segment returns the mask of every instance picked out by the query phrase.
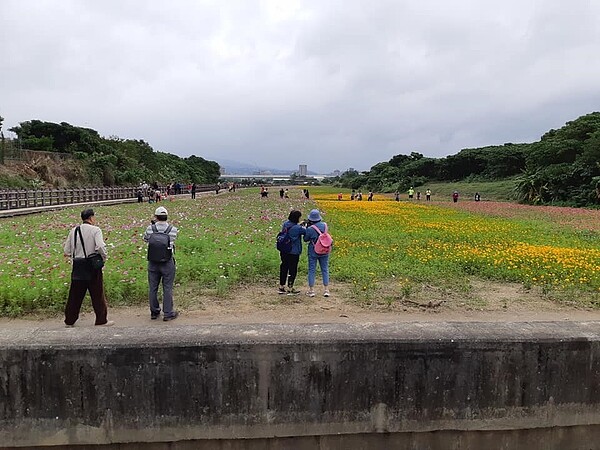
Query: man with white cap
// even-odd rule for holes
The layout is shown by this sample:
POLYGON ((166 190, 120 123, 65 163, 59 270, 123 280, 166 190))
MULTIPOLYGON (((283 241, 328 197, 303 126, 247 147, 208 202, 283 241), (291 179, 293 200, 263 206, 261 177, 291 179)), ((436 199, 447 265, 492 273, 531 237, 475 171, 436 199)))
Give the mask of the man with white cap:
POLYGON ((178 315, 173 306, 173 286, 175 277, 176 267, 174 255, 175 251, 174 243, 177 237, 178 229, 167 222, 168 213, 165 207, 159 206, 155 211, 156 220, 152 220, 152 224, 146 228, 143 238, 148 244, 148 272, 149 294, 149 303, 151 314, 151 319, 155 320, 159 318, 161 310, 158 300, 158 290, 161 280, 163 289, 163 321, 169 321, 175 319, 178 315))

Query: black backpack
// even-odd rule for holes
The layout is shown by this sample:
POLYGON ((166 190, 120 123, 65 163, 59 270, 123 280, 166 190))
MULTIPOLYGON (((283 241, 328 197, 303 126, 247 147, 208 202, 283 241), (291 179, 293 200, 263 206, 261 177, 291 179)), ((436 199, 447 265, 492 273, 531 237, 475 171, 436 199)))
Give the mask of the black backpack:
POLYGON ((292 250, 293 244, 292 246, 292 241, 289 235, 289 228, 284 228, 276 236, 276 249, 282 253, 289 254, 292 250))
POLYGON ((159 232, 155 224, 152 224, 153 233, 151 233, 148 239, 148 255, 147 257, 148 261, 161 263, 169 261, 172 257, 172 250, 170 247, 170 239, 169 234, 172 228, 170 224, 164 232, 159 232))

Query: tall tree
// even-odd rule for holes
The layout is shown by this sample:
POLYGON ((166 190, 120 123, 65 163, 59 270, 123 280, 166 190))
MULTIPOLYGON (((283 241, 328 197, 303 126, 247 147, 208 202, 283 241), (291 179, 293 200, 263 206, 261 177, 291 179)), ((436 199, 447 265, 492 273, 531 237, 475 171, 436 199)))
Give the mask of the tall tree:
POLYGON ((4 119, 1 115, 0 118, 0 164, 4 164, 5 152, 5 139, 2 128, 3 123, 4 119))

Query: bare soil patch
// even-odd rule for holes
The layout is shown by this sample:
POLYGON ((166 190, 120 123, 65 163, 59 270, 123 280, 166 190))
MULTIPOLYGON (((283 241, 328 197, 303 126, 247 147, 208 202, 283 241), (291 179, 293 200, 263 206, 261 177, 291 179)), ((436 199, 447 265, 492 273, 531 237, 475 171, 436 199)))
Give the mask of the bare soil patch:
MULTIPOLYGON (((381 291, 371 298, 356 300, 349 285, 331 285, 331 296, 327 298, 317 289, 317 295, 312 298, 304 294, 292 296, 277 294, 276 286, 256 285, 240 287, 223 298, 211 293, 196 294, 191 288, 186 289, 179 287, 176 291, 176 308, 182 313, 175 322, 150 321, 147 306, 109 307, 109 319, 116 321, 116 327, 168 326, 176 323, 181 325, 275 323, 362 323, 458 321, 486 322, 575 321, 600 321, 600 309, 577 307, 567 301, 558 302, 544 296, 539 290, 523 288, 520 284, 504 283, 476 280, 471 282, 470 289, 464 293, 423 285, 420 290, 402 293, 381 291)), ((24 318, 14 319, 0 318, 0 327, 53 329, 62 327, 62 315, 56 314, 51 317, 36 314, 24 318)), ((94 317, 87 305, 77 325, 82 326, 92 326, 94 317)))

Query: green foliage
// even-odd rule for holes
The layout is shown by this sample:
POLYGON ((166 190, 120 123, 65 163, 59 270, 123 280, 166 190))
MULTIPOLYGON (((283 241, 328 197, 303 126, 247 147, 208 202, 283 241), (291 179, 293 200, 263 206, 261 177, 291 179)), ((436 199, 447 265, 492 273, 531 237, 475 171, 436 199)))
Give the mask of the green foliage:
POLYGON ((439 159, 423 157, 420 153, 412 152, 408 155, 395 155, 387 162, 376 163, 367 173, 347 172, 330 182, 340 187, 381 192, 406 191, 410 186, 421 187, 437 182, 480 181, 515 180, 511 188, 515 195, 504 195, 505 198, 516 198, 521 202, 535 204, 556 204, 578 206, 591 206, 600 204, 600 190, 596 177, 600 177, 600 113, 594 112, 567 123, 562 129, 549 131, 537 142, 526 144, 507 143, 503 145, 464 149, 454 155, 439 159))
POLYGON ((88 185, 128 185, 137 184, 143 181, 165 183, 176 181, 203 184, 217 183, 220 173, 220 168, 218 164, 193 155, 187 158, 181 158, 175 155, 154 151, 150 145, 142 140, 121 139, 114 136, 103 138, 95 130, 73 126, 64 122, 60 124, 31 120, 12 128, 27 149, 71 153, 85 166, 88 175, 86 181, 88 185))

